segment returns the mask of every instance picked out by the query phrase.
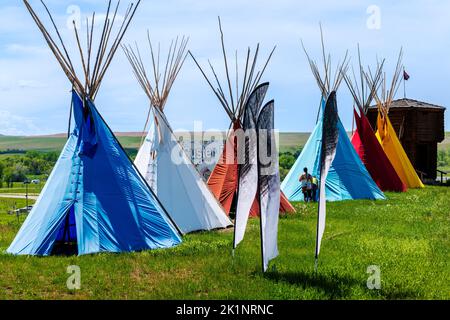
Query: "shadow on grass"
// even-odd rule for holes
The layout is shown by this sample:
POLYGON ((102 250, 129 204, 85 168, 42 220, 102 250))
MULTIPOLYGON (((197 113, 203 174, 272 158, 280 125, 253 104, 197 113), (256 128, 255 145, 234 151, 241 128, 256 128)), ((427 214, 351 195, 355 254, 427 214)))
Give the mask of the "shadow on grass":
POLYGON ((360 279, 357 279, 346 276, 341 276, 333 273, 329 274, 317 274, 313 272, 284 272, 268 271, 264 277, 275 282, 283 282, 306 289, 311 288, 315 288, 325 296, 330 299, 383 299, 394 300, 415 299, 419 298, 418 293, 410 290, 403 290, 399 288, 381 288, 381 290, 371 290, 366 287, 366 283, 360 279), (354 296, 356 290, 363 294, 362 296, 354 296))
POLYGON ((351 295, 352 287, 357 286, 362 286, 361 281, 350 277, 333 274, 317 274, 313 272, 276 272, 270 271, 265 274, 265 277, 276 282, 283 282, 303 288, 309 288, 313 287, 324 293, 329 299, 336 299, 349 298, 351 295))

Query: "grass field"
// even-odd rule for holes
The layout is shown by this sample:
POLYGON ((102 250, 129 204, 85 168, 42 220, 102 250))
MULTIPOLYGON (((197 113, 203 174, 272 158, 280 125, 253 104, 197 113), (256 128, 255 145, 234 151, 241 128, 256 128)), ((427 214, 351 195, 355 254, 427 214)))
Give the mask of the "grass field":
MULTIPOLYGON (((66 138, 61 136, 27 137, 0 136, 0 151, 11 150, 33 150, 46 152, 51 151, 60 151, 64 145, 66 138)), ((304 145, 309 137, 310 133, 296 132, 280 132, 280 151, 296 151, 299 147, 304 145)), ((130 149, 138 149, 141 139, 141 138, 137 136, 122 135, 121 133, 118 133, 118 137, 123 146, 130 149)), ((450 149, 450 132, 446 132, 445 139, 439 146, 439 149, 444 150, 450 149)))
POLYGON ((287 133, 280 133, 280 152, 286 152, 288 151, 294 153, 301 147, 303 147, 306 143, 310 135, 310 133, 289 133, 285 132, 287 133))
MULTIPOLYGON (((57 151, 61 151, 67 139, 62 136, 49 136, 35 137, 31 136, 27 137, 3 136, 0 136, 0 151, 13 150, 24 150, 31 151, 31 150, 44 152, 57 151)), ((140 139, 139 137, 131 136, 119 136, 119 139, 124 146, 128 148, 133 148, 137 149, 139 147, 140 139)))
POLYGON ((441 150, 449 150, 450 148, 450 132, 446 132, 445 134, 445 138, 443 142, 438 145, 438 148, 441 150))
MULTIPOLYGON (((0 188, 0 194, 20 194, 18 193, 25 194, 26 192, 26 186, 22 183, 18 182, 14 182, 11 188, 7 188, 5 182, 3 188, 0 188)), ((39 194, 44 186, 46 182, 42 181, 38 184, 28 184, 28 193, 31 194, 39 194)))
POLYGON ((170 249, 127 254, 104 254, 75 257, 16 257, 4 253, 20 226, 17 218, 6 214, 8 207, 18 200, 0 200, 0 299, 48 299, 52 298, 75 299, 140 299, 144 298, 169 299, 450 299, 450 187, 427 187, 422 190, 411 190, 403 194, 388 193, 389 201, 349 201, 329 204, 326 230, 322 244, 318 273, 314 272, 314 246, 316 223, 316 205, 295 204, 297 211, 295 215, 281 218, 279 228, 279 246, 280 256, 271 263, 271 271, 263 275, 260 270, 259 223, 254 219, 250 221, 244 241, 232 259, 231 252, 232 230, 191 234, 186 236, 180 246, 170 249), (66 270, 69 265, 78 265, 81 269, 81 290, 69 291, 66 287, 67 274, 66 270), (369 265, 378 265, 381 271, 381 290, 370 290, 365 286, 369 275, 366 271, 369 265))
MULTIPOLYGON (((0 151, 13 150, 32 150, 44 152, 55 151, 61 151, 65 143, 66 138, 62 136, 24 137, 4 136, 0 136, 0 151)), ((306 143, 309 133, 280 133, 280 139, 281 151, 290 151, 295 152, 298 148, 306 143)), ((118 139, 125 148, 138 150, 141 139, 139 136, 129 136, 118 133, 118 139)), ((12 154, 0 154, 0 157, 5 157, 12 154)), ((186 134, 180 134, 184 136, 186 134)))
POLYGON ((60 151, 64 145, 66 139, 63 137, 34 137, 32 136, 26 137, 4 136, 0 136, 0 150, 33 150, 46 152, 51 151, 60 151))
MULTIPOLYGON (((423 190, 411 190, 404 194, 388 193, 389 201, 353 201, 328 204, 327 226, 322 246, 318 274, 314 272, 314 246, 316 223, 316 206, 296 203, 296 215, 281 218, 279 229, 279 245, 280 255, 272 264, 273 269, 264 275, 260 272, 259 221, 250 220, 245 240, 232 259, 231 252, 232 230, 187 235, 180 246, 170 249, 127 254, 103 254, 78 257, 15 257, 4 253, 25 218, 8 215, 7 211, 15 207, 25 207, 25 200, 0 198, 0 299, 48 299, 52 298, 75 299, 140 299, 144 298, 167 299, 430 299, 450 299, 450 187, 428 187, 423 190), (78 291, 70 291, 66 287, 68 265, 79 265, 82 273, 82 288, 78 291), (369 275, 366 271, 369 265, 378 265, 381 270, 382 290, 369 290, 365 284, 369 275)), ((60 151, 65 141, 65 137, 8 137, 0 136, 0 150, 60 151)), ((280 133, 280 152, 294 152, 306 143, 309 133, 280 133)), ((131 153, 137 151, 140 137, 123 135, 118 138, 131 153)), ((0 193, 25 193, 24 185, 15 183, 13 188, 0 188, 0 193)), ((446 133, 446 140, 438 147, 445 150, 450 149, 450 133, 446 133)), ((37 194, 44 185, 30 185, 30 194, 37 194)))

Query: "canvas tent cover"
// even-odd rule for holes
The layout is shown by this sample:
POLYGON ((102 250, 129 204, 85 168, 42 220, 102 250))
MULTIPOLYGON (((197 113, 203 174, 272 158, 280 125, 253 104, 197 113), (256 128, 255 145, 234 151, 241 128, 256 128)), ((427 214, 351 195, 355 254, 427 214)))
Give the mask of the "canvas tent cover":
POLYGON ((385 152, 396 171, 398 175, 406 186, 409 188, 423 188, 424 186, 405 152, 387 115, 383 117, 379 111, 377 121, 377 130, 376 135, 385 152))
MULTIPOLYGON (((329 201, 335 201, 357 199, 385 199, 384 195, 373 180, 353 147, 343 126, 339 119, 338 124, 339 136, 335 158, 329 171, 326 183, 326 199, 329 201)), ((304 167, 308 168, 308 172, 312 175, 320 179, 320 156, 322 133, 322 127, 323 113, 320 114, 319 120, 301 153, 281 185, 281 188, 290 201, 303 201, 303 196, 300 183, 299 178, 303 172, 304 167)), ((321 108, 324 109, 324 101, 321 108)))
MULTIPOLYGON (((227 214, 229 214, 231 210, 233 202, 235 198, 238 187, 238 170, 237 147, 237 140, 234 134, 235 130, 242 128, 237 120, 234 125, 224 146, 224 149, 208 180, 208 185, 215 197, 219 200, 227 214)), ((285 213, 291 213, 295 212, 295 208, 290 203, 282 191, 280 194, 280 212, 285 213)), ((258 199, 255 198, 255 200, 250 211, 250 216, 254 217, 258 216, 259 210, 259 206, 258 199)))
POLYGON ((352 137, 351 141, 356 151, 374 180, 382 191, 387 191, 405 192, 407 188, 398 175, 384 151, 377 138, 365 114, 362 112, 360 116, 355 109, 354 112, 354 117, 357 128, 352 137))
POLYGON ((181 239, 165 210, 134 167, 115 137, 102 118, 93 103, 88 100, 85 109, 79 95, 74 92, 72 100, 74 116, 76 125, 65 146, 40 196, 7 252, 14 254, 50 255, 56 241, 77 241, 78 255, 102 252, 118 252, 171 247, 180 243, 181 239), (70 239, 61 238, 67 220, 71 221, 70 239))
POLYGON ((143 145, 140 149, 135 161, 136 166, 149 183, 166 209, 170 212, 173 219, 183 233, 201 230, 209 230, 227 227, 233 225, 216 199, 180 145, 172 131, 164 114, 153 107, 153 121, 143 145))

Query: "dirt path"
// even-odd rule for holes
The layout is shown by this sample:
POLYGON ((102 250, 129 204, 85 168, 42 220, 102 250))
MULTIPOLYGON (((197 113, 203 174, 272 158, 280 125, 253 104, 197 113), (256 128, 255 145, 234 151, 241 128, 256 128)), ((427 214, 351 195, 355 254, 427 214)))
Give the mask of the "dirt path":
MULTIPOLYGON (((26 198, 25 194, 1 194, 0 192, 0 198, 18 199, 26 199, 26 198)), ((37 200, 38 196, 34 195, 29 195, 28 198, 29 199, 33 200, 37 200)))

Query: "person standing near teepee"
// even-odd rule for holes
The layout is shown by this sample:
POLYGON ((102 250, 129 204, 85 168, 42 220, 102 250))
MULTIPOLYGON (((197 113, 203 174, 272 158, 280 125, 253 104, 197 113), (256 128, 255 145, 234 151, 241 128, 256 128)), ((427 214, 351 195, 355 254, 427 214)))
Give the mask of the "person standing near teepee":
POLYGON ((304 202, 308 202, 313 199, 312 198, 312 177, 308 172, 308 168, 305 167, 303 170, 304 173, 299 177, 299 180, 301 184, 302 192, 304 196, 304 202))

